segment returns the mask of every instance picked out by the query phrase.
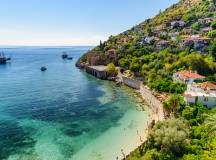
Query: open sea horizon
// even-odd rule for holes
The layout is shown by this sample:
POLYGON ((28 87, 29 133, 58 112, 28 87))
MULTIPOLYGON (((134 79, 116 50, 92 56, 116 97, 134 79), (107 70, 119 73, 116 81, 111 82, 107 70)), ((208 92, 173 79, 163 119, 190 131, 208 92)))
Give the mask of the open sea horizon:
POLYGON ((5 65, 0 65, 0 160, 111 160, 115 160, 117 156, 121 154, 121 150, 129 147, 137 137, 137 131, 144 129, 148 118, 148 110, 144 111, 139 111, 141 103, 132 89, 125 87, 116 87, 113 82, 105 81, 100 80, 76 68, 75 64, 79 57, 93 47, 85 46, 74 47, 68 46, 64 47, 42 46, 23 47, 17 46, 1 46, 0 51, 4 51, 5 55, 11 57, 11 61, 5 65), (64 60, 61 58, 62 52, 67 52, 74 60, 64 60), (46 66, 48 71, 42 72, 40 71, 41 66, 46 66))

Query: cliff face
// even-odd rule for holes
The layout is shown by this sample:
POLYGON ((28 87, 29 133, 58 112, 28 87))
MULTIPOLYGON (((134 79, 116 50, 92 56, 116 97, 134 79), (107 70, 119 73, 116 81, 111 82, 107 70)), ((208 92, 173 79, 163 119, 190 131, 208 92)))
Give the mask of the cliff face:
MULTIPOLYGON (((121 67, 132 71, 144 76, 148 76, 152 72, 157 73, 157 71, 169 73, 182 68, 193 69, 200 71, 201 69, 194 67, 190 64, 173 64, 178 62, 183 61, 182 56, 187 56, 194 53, 204 56, 203 58, 216 59, 216 57, 212 57, 211 51, 214 39, 216 36, 216 24, 214 24, 216 16, 216 8, 213 1, 209 0, 182 0, 178 3, 173 5, 153 18, 149 19, 134 27, 116 36, 110 36, 106 42, 102 43, 95 48, 84 55, 80 61, 85 63, 100 64, 107 64, 112 62, 121 67), (150 70, 154 69, 154 71, 150 70)), ((215 66, 211 66, 212 70, 209 70, 209 73, 212 73, 215 66)), ((212 65, 215 65, 213 61, 211 61, 212 65)))

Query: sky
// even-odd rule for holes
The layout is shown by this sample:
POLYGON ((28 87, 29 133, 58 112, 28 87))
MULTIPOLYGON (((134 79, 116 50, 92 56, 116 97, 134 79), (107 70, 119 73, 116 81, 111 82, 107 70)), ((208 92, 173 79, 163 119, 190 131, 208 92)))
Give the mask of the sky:
POLYGON ((35 45, 52 46, 56 45, 60 46, 83 45, 94 45, 98 44, 100 40, 104 41, 111 35, 115 35, 124 31, 143 21, 148 18, 150 18, 159 13, 159 10, 163 10, 175 3, 179 0, 0 0, 0 45, 22 45, 31 46, 35 45))

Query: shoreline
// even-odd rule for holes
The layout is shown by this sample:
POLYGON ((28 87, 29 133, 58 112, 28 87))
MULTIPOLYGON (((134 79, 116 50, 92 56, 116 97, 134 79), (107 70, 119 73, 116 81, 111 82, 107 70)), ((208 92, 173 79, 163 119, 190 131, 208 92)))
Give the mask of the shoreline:
MULTIPOLYGON (((157 112, 154 110, 147 104, 145 94, 141 89, 139 90, 133 89, 133 91, 137 93, 142 99, 146 104, 145 106, 147 107, 149 111, 148 118, 145 125, 144 126, 144 130, 140 131, 137 131, 137 138, 135 139, 133 144, 130 145, 133 146, 133 149, 129 148, 122 150, 121 149, 120 156, 116 156, 119 157, 117 158, 122 160, 127 159, 127 158, 131 153, 132 152, 138 148, 144 143, 146 142, 148 137, 151 123, 154 122, 156 123, 160 121, 164 121, 165 120, 164 116, 164 112, 162 106, 159 106, 157 110, 157 112)), ((140 101, 139 103, 141 103, 140 101)))
MULTIPOLYGON (((148 137, 150 128, 153 123, 157 123, 159 121, 164 121, 165 119, 163 107, 162 103, 153 95, 151 90, 146 86, 144 86, 140 81, 140 88, 138 89, 136 89, 127 85, 124 83, 123 82, 123 75, 122 75, 119 70, 118 73, 117 77, 119 81, 117 82, 121 82, 121 84, 128 87, 132 89, 134 93, 136 93, 142 101, 143 102, 136 102, 142 106, 144 101, 146 108, 148 108, 148 113, 147 120, 144 122, 143 123, 143 126, 141 130, 139 130, 135 131, 137 136, 133 141, 133 143, 130 143, 130 146, 123 147, 121 148, 124 148, 119 151, 117 151, 116 158, 114 159, 119 160, 125 160, 131 153, 132 152, 138 148, 144 143, 145 143, 148 137)), ((78 65, 76 66, 81 69, 83 68, 78 65)), ((142 122, 138 122, 141 123, 142 123, 142 122)))

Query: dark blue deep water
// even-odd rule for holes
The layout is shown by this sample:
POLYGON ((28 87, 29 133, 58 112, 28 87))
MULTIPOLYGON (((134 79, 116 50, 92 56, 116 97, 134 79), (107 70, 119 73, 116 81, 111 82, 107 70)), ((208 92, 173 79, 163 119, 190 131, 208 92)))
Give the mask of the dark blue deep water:
POLYGON ((116 88, 113 83, 99 80, 76 68, 75 63, 78 58, 90 48, 88 47, 66 47, 62 48, 34 47, 23 47, 21 48, 12 48, 2 49, 6 54, 12 58, 11 62, 6 65, 0 65, 0 159, 27 160, 38 160, 42 159, 47 160, 60 160, 69 159, 86 145, 112 127, 120 125, 118 121, 123 117, 128 110, 134 110, 134 102, 130 95, 126 94, 122 88, 116 88), (60 59, 63 51, 65 51, 74 58, 72 61, 60 59), (40 72, 40 66, 47 66, 47 72, 40 72))

